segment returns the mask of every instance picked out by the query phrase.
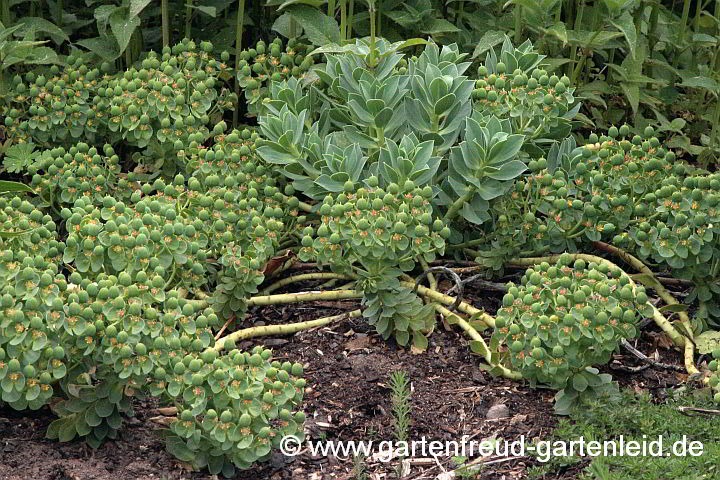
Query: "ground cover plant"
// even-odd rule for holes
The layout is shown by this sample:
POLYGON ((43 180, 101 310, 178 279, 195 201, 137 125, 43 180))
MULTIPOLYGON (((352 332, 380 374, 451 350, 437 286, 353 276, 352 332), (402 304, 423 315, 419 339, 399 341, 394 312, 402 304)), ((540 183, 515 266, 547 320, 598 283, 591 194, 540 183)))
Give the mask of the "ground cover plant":
MULTIPOLYGON (((155 398, 168 417, 163 435, 168 451, 194 468, 229 477, 269 458, 284 436, 304 437, 304 365, 276 359, 260 342, 248 350, 236 348, 239 341, 262 336, 288 334, 353 318, 362 320, 384 340, 422 355, 441 321, 462 331, 483 368, 496 376, 556 390, 554 410, 564 416, 593 401, 616 402, 622 399, 611 375, 600 370, 624 344, 638 336, 646 317, 681 354, 684 371, 720 403, 719 284, 720 176, 678 156, 676 145, 643 121, 584 132, 577 83, 582 62, 565 75, 528 40, 514 45, 507 36, 478 63, 459 46, 416 38, 394 42, 377 35, 381 21, 374 2, 368 2, 369 37, 349 39, 353 22, 343 23, 343 36, 316 48, 317 32, 298 20, 310 12, 297 4, 286 19, 294 31, 301 25, 307 39, 260 39, 243 51, 238 31, 234 69, 224 44, 186 39, 169 45, 167 2, 163 2, 163 46, 159 51, 136 49, 119 61, 73 51, 62 62, 39 69, 29 52, 5 81, 3 165, 9 178, 0 182, 0 406, 33 411, 49 405, 56 417, 46 436, 66 442, 81 436, 92 448, 117 437, 138 398, 155 398), (251 307, 345 298, 360 300, 360 309, 303 322, 240 328, 251 307), (471 270, 490 278, 520 267, 524 272, 503 288, 502 305, 494 315, 465 300, 459 270, 437 265, 459 260, 472 262, 471 270), (681 304, 663 284, 667 275, 691 288, 681 304), (287 276, 282 274, 296 261, 312 265, 314 272, 287 276), (325 281, 319 290, 296 292, 292 287, 303 281, 325 281), (444 293, 438 275, 451 277, 454 291, 444 293), (249 124, 238 126, 238 101, 249 124)), ((147 4, 130 2, 109 15, 138 15, 147 4)), ((123 53, 138 27, 122 35, 111 27, 123 53)), ((612 23, 630 37, 622 13, 612 23)), ((32 28, 22 47, 35 48, 32 28)), ((427 20, 424 28, 441 28, 444 24, 427 20)))

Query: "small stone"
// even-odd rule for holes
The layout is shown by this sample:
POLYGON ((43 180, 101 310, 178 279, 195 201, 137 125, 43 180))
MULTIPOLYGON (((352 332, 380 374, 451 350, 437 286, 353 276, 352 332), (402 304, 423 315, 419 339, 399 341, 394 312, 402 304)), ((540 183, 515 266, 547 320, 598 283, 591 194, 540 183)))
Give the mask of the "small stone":
POLYGON ((504 404, 501 403, 491 406, 486 414, 486 419, 493 420, 508 417, 510 413, 509 408, 504 404))

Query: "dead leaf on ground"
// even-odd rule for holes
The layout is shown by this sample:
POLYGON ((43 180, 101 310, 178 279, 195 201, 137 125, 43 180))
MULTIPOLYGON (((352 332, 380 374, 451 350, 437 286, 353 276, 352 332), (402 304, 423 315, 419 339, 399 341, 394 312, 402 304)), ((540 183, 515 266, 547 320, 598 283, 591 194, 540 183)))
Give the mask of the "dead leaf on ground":
POLYGON ((353 338, 347 341, 344 346, 345 349, 350 352, 358 350, 368 349, 371 345, 370 338, 368 335, 362 335, 358 334, 353 338))

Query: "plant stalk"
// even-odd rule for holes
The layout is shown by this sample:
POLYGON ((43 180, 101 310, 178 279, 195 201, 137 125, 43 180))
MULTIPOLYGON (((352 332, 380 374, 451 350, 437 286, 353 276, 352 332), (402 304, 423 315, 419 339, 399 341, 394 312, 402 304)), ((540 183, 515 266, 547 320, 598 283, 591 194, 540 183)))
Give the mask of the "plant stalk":
POLYGON ((312 273, 309 273, 292 276, 282 279, 272 284, 263 290, 261 293, 265 295, 269 294, 274 291, 285 286, 295 282, 325 279, 340 279, 353 280, 352 276, 337 273, 327 272, 316 272, 312 273))
POLYGON ((472 199, 472 197, 474 194, 474 190, 472 187, 468 187, 468 191, 455 201, 450 207, 443 218, 444 222, 446 223, 456 217, 461 208, 472 199))
POLYGON ((355 290, 338 290, 334 291, 316 291, 292 293, 287 294, 265 295, 255 296, 248 299, 247 305, 252 306, 297 303, 308 301, 327 300, 358 299, 363 297, 363 293, 355 290))
POLYGON ((238 102, 233 112, 233 127, 238 126, 238 116, 240 101, 240 89, 237 72, 240 70, 240 53, 242 49, 242 45, 243 25, 245 0, 238 0, 238 10, 236 24, 235 53, 235 61, 234 90, 238 102))
MULTIPOLYGON (((161 0, 161 16, 162 26, 163 46, 165 47, 170 46, 171 39, 170 38, 170 19, 168 1, 170 0, 161 0)), ((188 0, 186 1, 192 1, 188 0)))
POLYGON ((234 332, 218 340, 212 349, 216 351, 220 351, 224 350, 224 344, 229 338, 235 342, 242 340, 263 336, 280 335, 289 335, 300 331, 327 325, 337 320, 351 318, 356 318, 362 315, 361 310, 359 309, 346 313, 303 322, 289 324, 258 326, 245 329, 234 332))
POLYGON ((193 0, 187 0, 187 6, 185 14, 185 27, 184 34, 186 38, 190 39, 191 37, 192 20, 193 10, 193 0))

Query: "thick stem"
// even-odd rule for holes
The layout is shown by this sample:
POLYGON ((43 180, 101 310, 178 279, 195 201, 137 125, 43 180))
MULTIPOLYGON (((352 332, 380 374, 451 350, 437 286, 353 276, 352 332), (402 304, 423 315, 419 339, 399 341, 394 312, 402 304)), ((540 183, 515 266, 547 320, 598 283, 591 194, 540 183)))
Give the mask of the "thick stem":
POLYGON ((346 31, 347 27, 347 9, 346 0, 341 0, 340 5, 340 29, 341 35, 343 39, 347 39, 347 35, 346 31))
POLYGON ((377 7, 377 18, 376 16, 377 21, 376 34, 381 37, 382 25, 382 1, 384 0, 376 0, 377 7))
MULTIPOLYGON (((490 328, 494 328, 495 324, 495 319, 490 315, 481 310, 476 308, 465 302, 461 302, 458 306, 458 310, 472 316, 476 319, 484 323, 490 328)), ((436 291, 418 284, 417 292, 421 295, 431 300, 447 305, 452 305, 456 302, 456 298, 436 291)), ((402 284, 411 288, 415 288, 414 282, 404 282, 402 284)))
POLYGON ((240 88, 237 73, 240 69, 240 55, 242 47, 243 24, 245 0, 238 0, 238 10, 236 22, 235 54, 235 73, 234 78, 235 94, 238 100, 236 107, 233 112, 233 127, 236 127, 238 123, 238 115, 240 99, 240 88))
MULTIPOLYGON (((56 3, 56 14, 55 12, 56 25, 61 28, 63 27, 63 11, 64 9, 63 4, 63 0, 57 0, 56 3)), ((9 0, 5 0, 4 3, 8 3, 9 5, 9 0)))
MULTIPOLYGON (((639 272, 651 278, 638 277, 638 281, 649 288, 653 288, 659 297, 668 305, 679 305, 679 303, 673 296, 655 277, 653 273, 643 262, 627 252, 617 247, 598 241, 592 243, 597 248, 612 254, 618 257, 630 265, 639 272)), ((684 363, 689 374, 694 374, 699 373, 694 363, 694 342, 692 341, 693 331, 692 324, 690 319, 686 312, 680 311, 678 315, 683 326, 688 339, 683 339, 684 343, 684 363)), ((677 345, 678 342, 673 339, 677 345)))
POLYGON ((329 272, 315 272, 313 273, 300 274, 282 279, 270 285, 261 292, 263 294, 268 294, 282 287, 295 282, 311 280, 330 279, 344 279, 351 280, 352 276, 329 272))
POLYGON ((337 320, 343 319, 360 317, 362 314, 360 309, 347 313, 326 317, 314 320, 290 324, 259 326, 245 329, 234 332, 218 340, 212 349, 216 351, 223 351, 226 340, 231 339, 235 342, 246 339, 263 336, 292 334, 300 331, 327 325, 337 320))
POLYGON ((9 28, 11 20, 10 15, 10 0, 2 0, 0 3, 0 20, 5 28, 9 28))
MULTIPOLYGON (((680 29, 678 44, 681 45, 684 41, 685 34, 689 15, 691 4, 691 0, 684 0, 680 29)), ((674 68, 678 66, 680 57, 679 52, 674 59, 673 64, 674 68)))
POLYGON ((163 47, 170 46, 170 19, 168 1, 170 0, 161 0, 161 19, 162 23, 163 47))
POLYGON ((376 9, 374 0, 370 0, 368 3, 369 14, 370 20, 370 58, 369 65, 372 69, 376 65, 375 61, 376 49, 376 9))
MULTIPOLYGON (((186 4, 187 6, 185 16, 185 29, 184 34, 186 38, 191 39, 191 30, 192 26, 191 24, 192 20, 193 10, 192 6, 193 0, 186 0, 186 4)), ((241 0, 242 3, 245 0, 241 0)))
POLYGON ((437 312, 441 314, 448 319, 449 323, 458 325, 472 340, 479 342, 484 346, 485 353, 483 357, 489 363, 491 363, 491 353, 483 337, 465 319, 447 309, 447 308, 439 304, 433 304, 433 306, 437 312))
POLYGON ((326 300, 337 300, 362 298, 363 293, 355 290, 338 290, 334 291, 327 291, 319 292, 315 291, 307 292, 302 292, 286 294, 266 295, 255 296, 248 299, 247 306, 271 305, 278 304, 297 303, 309 301, 326 300))
POLYGON ((348 7, 347 28, 346 39, 349 40, 352 38, 352 33, 354 21, 354 0, 348 0, 348 7))
POLYGON ((469 190, 455 201, 450 207, 445 215, 443 219, 446 223, 454 218, 465 204, 471 200, 475 190, 469 187, 468 186, 469 190))
POLYGON ((438 304, 434 304, 435 310, 445 316, 451 324, 457 324, 466 334, 471 340, 479 342, 483 346, 485 353, 483 357, 490 366, 495 370, 499 372, 503 377, 515 380, 522 380, 522 375, 520 372, 514 371, 500 364, 493 364, 492 361, 491 352, 483 338, 471 324, 458 315, 450 311, 446 308, 438 304))
MULTIPOLYGON (((437 280, 433 274, 432 273, 428 273, 427 275, 430 288, 433 290, 437 290, 437 280)), ((427 262, 421 256, 420 261, 420 262, 424 270, 428 271, 430 267, 427 262)))
MULTIPOLYGON (((581 0, 577 9, 577 13, 575 18, 574 27, 575 30, 580 30, 582 27, 583 16, 585 4, 585 0, 581 0)), ((577 69, 576 61, 577 59, 577 46, 573 45, 571 48, 570 57, 571 62, 568 64, 569 68, 570 77, 574 79, 575 72, 577 69)), ((570 0, 569 4, 573 4, 573 0, 570 0)))

